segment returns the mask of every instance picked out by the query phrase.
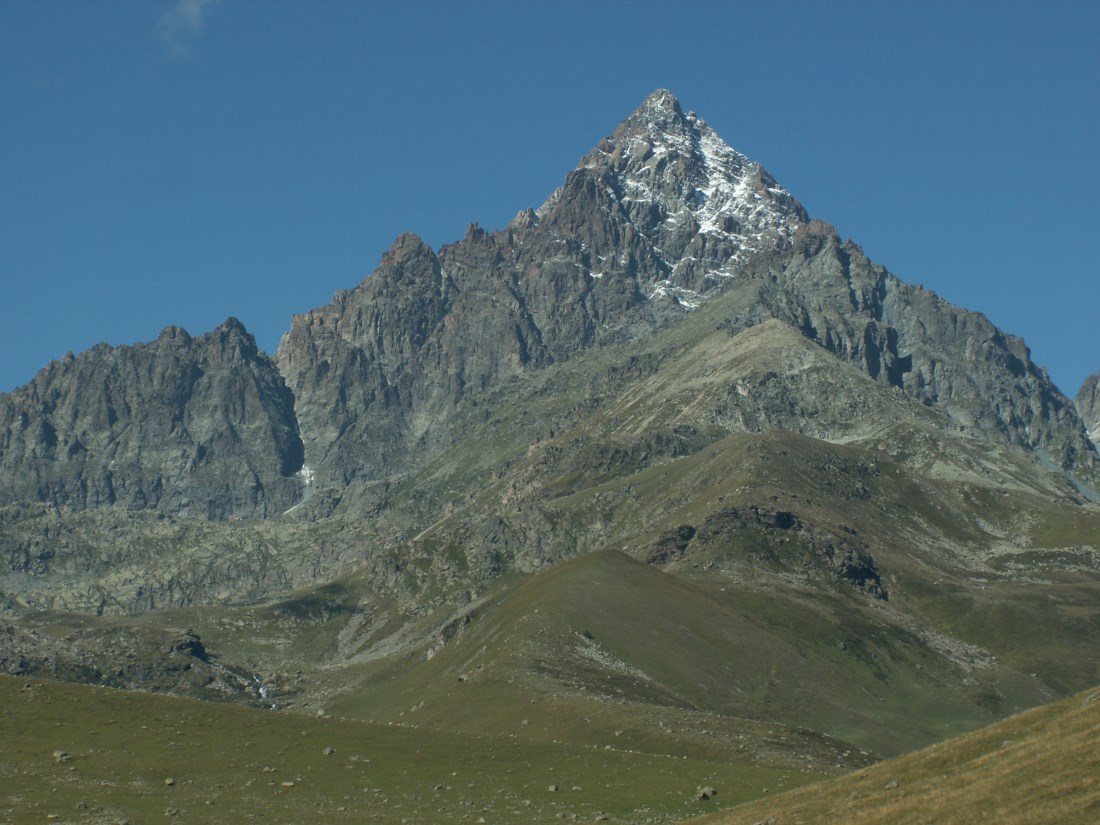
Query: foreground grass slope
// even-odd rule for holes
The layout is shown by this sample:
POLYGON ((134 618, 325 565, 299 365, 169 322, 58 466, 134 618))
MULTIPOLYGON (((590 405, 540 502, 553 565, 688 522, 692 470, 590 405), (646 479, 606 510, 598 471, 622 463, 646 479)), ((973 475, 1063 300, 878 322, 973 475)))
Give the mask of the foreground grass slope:
POLYGON ((727 802, 755 797, 766 788, 793 787, 822 776, 772 767, 643 754, 623 749, 588 747, 510 737, 481 737, 321 717, 310 717, 105 688, 0 677, 0 823, 145 823, 157 821, 204 823, 412 823, 592 821, 603 814, 612 822, 670 823, 711 810, 716 802, 695 799, 698 786, 721 788, 727 802))
POLYGON ((997 823, 1001 825, 1083 825, 1100 822, 1100 687, 1050 705, 1034 709, 967 735, 837 778, 696 820, 696 825, 738 825, 765 822, 775 825, 796 825, 800 823, 846 823, 852 825, 997 823))

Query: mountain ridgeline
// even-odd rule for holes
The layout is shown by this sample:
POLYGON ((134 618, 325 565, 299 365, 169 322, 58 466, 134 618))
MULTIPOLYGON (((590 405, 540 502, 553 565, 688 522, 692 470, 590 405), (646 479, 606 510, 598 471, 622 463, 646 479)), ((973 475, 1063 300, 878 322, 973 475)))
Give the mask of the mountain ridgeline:
POLYGON ((232 317, 212 332, 194 338, 178 327, 166 327, 154 343, 115 347, 101 344, 80 355, 50 364, 29 384, 0 399, 0 502, 42 502, 79 510, 113 506, 157 510, 220 519, 236 516, 269 516, 285 511, 301 497, 301 484, 293 477, 302 465, 302 445, 294 415, 293 398, 270 358, 258 351, 255 339, 232 317))
MULTIPOLYGON (((1024 342, 997 329, 986 318, 897 279, 804 210, 764 169, 730 148, 700 117, 683 111, 671 93, 659 90, 590 153, 539 209, 522 211, 505 229, 490 233, 472 225, 464 239, 435 252, 411 233, 399 237, 375 271, 354 289, 337 293, 332 304, 295 317, 273 361, 258 351, 251 336, 234 320, 197 339, 170 327, 154 343, 112 348, 103 345, 45 368, 30 384, 0 398, 0 503, 36 501, 80 509, 114 506, 223 517, 277 515, 292 506, 304 492, 298 474, 305 462, 321 484, 339 485, 401 474, 452 444, 449 426, 467 402, 511 376, 559 363, 593 347, 634 339, 671 324, 691 323, 694 309, 735 287, 740 297, 724 323, 731 336, 774 318, 885 385, 946 414, 955 429, 1025 449, 1064 469, 1092 465, 1096 456, 1076 408, 1031 360, 1024 342)), ((799 397, 801 409, 828 408, 829 397, 799 397)), ((1095 415, 1095 381, 1092 395, 1077 401, 1083 415, 1095 415)))
MULTIPOLYGON (((297 821, 283 802, 319 793, 331 821, 351 821, 365 809, 456 823, 479 809, 518 823, 595 816, 669 823, 713 809, 707 793, 685 806, 683 778, 705 761, 730 772, 697 776, 728 804, 914 749, 1100 683, 1100 461, 1100 378, 1093 376, 1072 402, 1057 389, 1021 340, 874 263, 665 91, 658 91, 585 157, 546 201, 493 233, 471 224, 463 239, 434 251, 413 233, 400 235, 372 274, 325 306, 297 315, 271 358, 235 318, 201 336, 168 326, 153 343, 93 349, 48 365, 27 385, 0 397, 0 672, 20 676, 18 703, 34 703, 33 677, 157 691, 350 720, 371 720, 410 738, 406 757, 370 756, 359 734, 311 745, 243 759, 229 746, 224 817, 271 804, 274 821, 297 821), (665 784, 589 781, 612 760, 657 766, 665 784), (454 780, 453 753, 473 754, 477 778, 454 780), (548 766, 501 798, 517 764, 548 766), (541 759, 493 756, 502 742, 541 759)), ((165 791, 160 775, 147 788, 177 796, 120 814, 142 821, 178 804, 186 787, 210 790, 192 771, 165 791)), ((51 752, 53 710, 18 741, 34 743, 12 776, 51 752)), ((203 710, 186 737, 199 753, 221 745, 203 710)), ((92 731, 85 754, 59 739, 82 772, 102 745, 92 731)), ((132 796, 135 766, 102 780, 132 796)), ((102 795, 82 789, 65 804, 98 810, 102 795)), ((248 721, 256 747, 270 725, 248 721)), ((0 815, 28 807, 14 795, 0 815)), ((181 731, 161 743, 177 752, 181 731)))

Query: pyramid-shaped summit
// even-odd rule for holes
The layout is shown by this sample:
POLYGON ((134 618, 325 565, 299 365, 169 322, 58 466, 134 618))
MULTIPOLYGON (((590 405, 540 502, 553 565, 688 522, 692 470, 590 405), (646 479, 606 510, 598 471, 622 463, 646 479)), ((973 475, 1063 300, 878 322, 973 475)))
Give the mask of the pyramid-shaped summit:
POLYGON ((588 154, 567 181, 535 213, 563 235, 581 232, 598 257, 608 258, 599 236, 578 225, 577 214, 589 211, 593 201, 649 240, 655 252, 657 266, 638 280, 647 297, 674 296, 691 307, 755 255, 789 246, 796 231, 808 223, 808 216, 797 200, 777 183, 765 169, 728 145, 706 122, 691 112, 685 114, 675 96, 663 89, 652 93, 613 133, 588 154))
POLYGON ((564 360, 594 344, 622 339, 680 317, 724 289, 746 263, 765 253, 786 249, 809 220, 800 204, 761 167, 727 145, 703 120, 683 110, 672 93, 662 90, 652 94, 566 176, 564 183, 537 209, 525 209, 505 228, 492 234, 472 226, 465 239, 435 252, 407 233, 383 257, 379 269, 352 291, 338 293, 333 304, 296 318, 276 357, 297 398, 309 463, 331 468, 340 484, 359 476, 383 477, 403 463, 425 434, 419 423, 447 414, 457 399, 509 375, 564 360))

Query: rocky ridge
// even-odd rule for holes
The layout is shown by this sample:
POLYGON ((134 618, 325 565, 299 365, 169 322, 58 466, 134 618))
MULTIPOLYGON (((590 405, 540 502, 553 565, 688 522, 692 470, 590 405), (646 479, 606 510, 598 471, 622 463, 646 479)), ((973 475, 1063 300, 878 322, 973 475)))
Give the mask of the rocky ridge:
POLYGON ((843 361, 852 362, 878 382, 896 388, 924 405, 946 412, 954 429, 1024 448, 1061 467, 1095 467, 1096 451, 1086 437, 1075 407, 1056 387, 1045 370, 1032 362, 1026 342, 995 327, 983 314, 955 306, 920 286, 905 283, 868 259, 856 243, 842 240, 831 226, 815 221, 797 234, 789 251, 759 257, 742 272, 753 283, 754 301, 742 316, 730 320, 730 329, 746 328, 770 317, 785 321, 843 361))
MULTIPOLYGON (((434 251, 412 233, 399 236, 376 270, 354 289, 338 292, 331 304, 295 317, 273 360, 258 352, 250 335, 234 319, 199 339, 169 327, 155 343, 113 348, 102 346, 46 368, 30 385, 0 398, 0 502, 37 501, 78 508, 118 505, 213 517, 270 516, 283 512, 313 489, 303 483, 307 474, 320 487, 397 477, 457 443, 456 422, 469 419, 481 393, 513 377, 569 360, 581 352, 646 336, 695 312, 719 295, 733 294, 721 324, 733 337, 769 320, 778 320, 834 356, 927 406, 947 413, 952 428, 1023 448, 1062 468, 1092 467, 1096 455, 1074 406, 1033 362, 1024 342, 997 329, 986 318, 894 277, 825 223, 810 220, 801 205, 760 166, 727 145, 704 121, 659 89, 584 158, 540 208, 522 211, 506 228, 491 233, 472 225, 462 240, 434 251)), ((817 418, 729 415, 726 427, 786 426, 816 437, 832 437, 817 418)), ((843 403, 794 384, 799 408, 843 403)))
MULTIPOLYGON (((1096 455, 1074 406, 1034 363, 1023 341, 999 331, 982 315, 951 305, 924 289, 900 281, 803 209, 763 168, 729 147, 698 115, 684 112, 670 92, 658 90, 584 158, 540 208, 521 212, 505 229, 489 233, 472 224, 463 240, 434 251, 413 234, 401 235, 362 284, 336 294, 331 304, 295 317, 273 361, 257 351, 252 338, 235 319, 196 339, 173 327, 151 344, 114 348, 103 346, 46 368, 30 385, 0 398, 0 502, 37 501, 78 508, 120 505, 216 518, 276 515, 300 501, 306 474, 321 487, 398 477, 450 447, 462 436, 454 425, 473 416, 480 394, 513 377, 571 359, 583 351, 632 340, 684 319, 720 294, 731 294, 721 325, 733 336, 774 319, 881 383, 947 415, 952 428, 1023 448, 1062 468, 1092 467, 1096 455)), ((783 425, 819 437, 832 437, 813 419, 786 416, 783 425)), ((729 416, 726 426, 776 426, 777 417, 755 416, 729 416)), ((792 385, 801 409, 843 401, 807 397, 813 390, 792 385)))
POLYGON ((219 664, 192 629, 150 631, 142 629, 84 629, 72 630, 64 637, 17 625, 0 616, 0 673, 27 678, 47 678, 129 689, 142 689, 212 700, 259 704, 262 700, 258 685, 250 675, 219 664))
POLYGON ((502 379, 568 359, 589 348, 637 338, 684 317, 717 295, 733 290, 742 298, 724 322, 733 334, 770 319, 782 320, 834 355, 922 403, 946 411, 954 428, 1025 448, 1062 467, 1092 466, 1096 456, 1072 404, 1031 359, 1024 341, 1001 332, 982 315, 951 305, 934 294, 895 278, 827 224, 809 220, 803 208, 765 170, 728 146, 694 113, 685 114, 672 94, 660 89, 594 149, 537 210, 526 210, 495 234, 472 225, 463 240, 435 252, 413 235, 402 235, 383 257, 380 267, 353 290, 337 293, 332 304, 295 318, 275 357, 296 398, 308 464, 330 483, 384 478, 448 446, 449 429, 463 405, 502 379))
POLYGON ((302 464, 302 448, 293 411, 293 399, 273 364, 239 321, 232 317, 210 333, 194 338, 179 327, 166 327, 154 342, 116 347, 101 344, 84 353, 49 364, 28 385, 0 397, 0 504, 33 500, 76 509, 118 506, 216 518, 276 516, 301 498, 302 483, 295 476, 302 464))
POLYGON ((759 167, 727 146, 698 117, 684 114, 669 92, 659 91, 586 157, 539 209, 522 211, 507 228, 492 234, 472 225, 463 240, 435 252, 413 235, 402 235, 383 257, 380 267, 353 290, 338 293, 330 305, 295 318, 275 357, 296 397, 309 465, 339 484, 357 477, 380 478, 409 464, 410 456, 445 444, 440 437, 457 402, 503 378, 564 359, 591 346, 632 336, 681 315, 700 301, 699 290, 711 289, 757 251, 784 247, 806 219, 804 210, 759 167))

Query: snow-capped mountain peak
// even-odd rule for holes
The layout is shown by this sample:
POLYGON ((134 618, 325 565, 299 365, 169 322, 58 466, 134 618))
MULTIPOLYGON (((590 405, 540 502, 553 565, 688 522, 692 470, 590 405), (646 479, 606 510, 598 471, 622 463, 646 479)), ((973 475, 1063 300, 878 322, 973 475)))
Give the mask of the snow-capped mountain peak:
MULTIPOLYGON (((665 89, 650 94, 640 107, 583 159, 577 171, 600 187, 600 208, 621 214, 637 232, 651 243, 667 267, 648 288, 654 295, 677 295, 676 290, 690 292, 688 305, 726 278, 734 277, 747 260, 758 253, 788 246, 795 232, 809 220, 801 205, 760 166, 727 144, 705 121, 691 112, 685 113, 676 98, 665 89)), ((563 197, 564 187, 553 194, 536 213, 541 218, 549 215, 563 197)))
POLYGON ((665 89, 652 93, 612 138, 622 145, 626 161, 617 170, 626 198, 650 201, 660 206, 668 219, 690 212, 702 234, 741 240, 738 258, 788 240, 807 219, 799 203, 759 165, 731 147, 694 112, 683 113, 676 98, 665 89))

